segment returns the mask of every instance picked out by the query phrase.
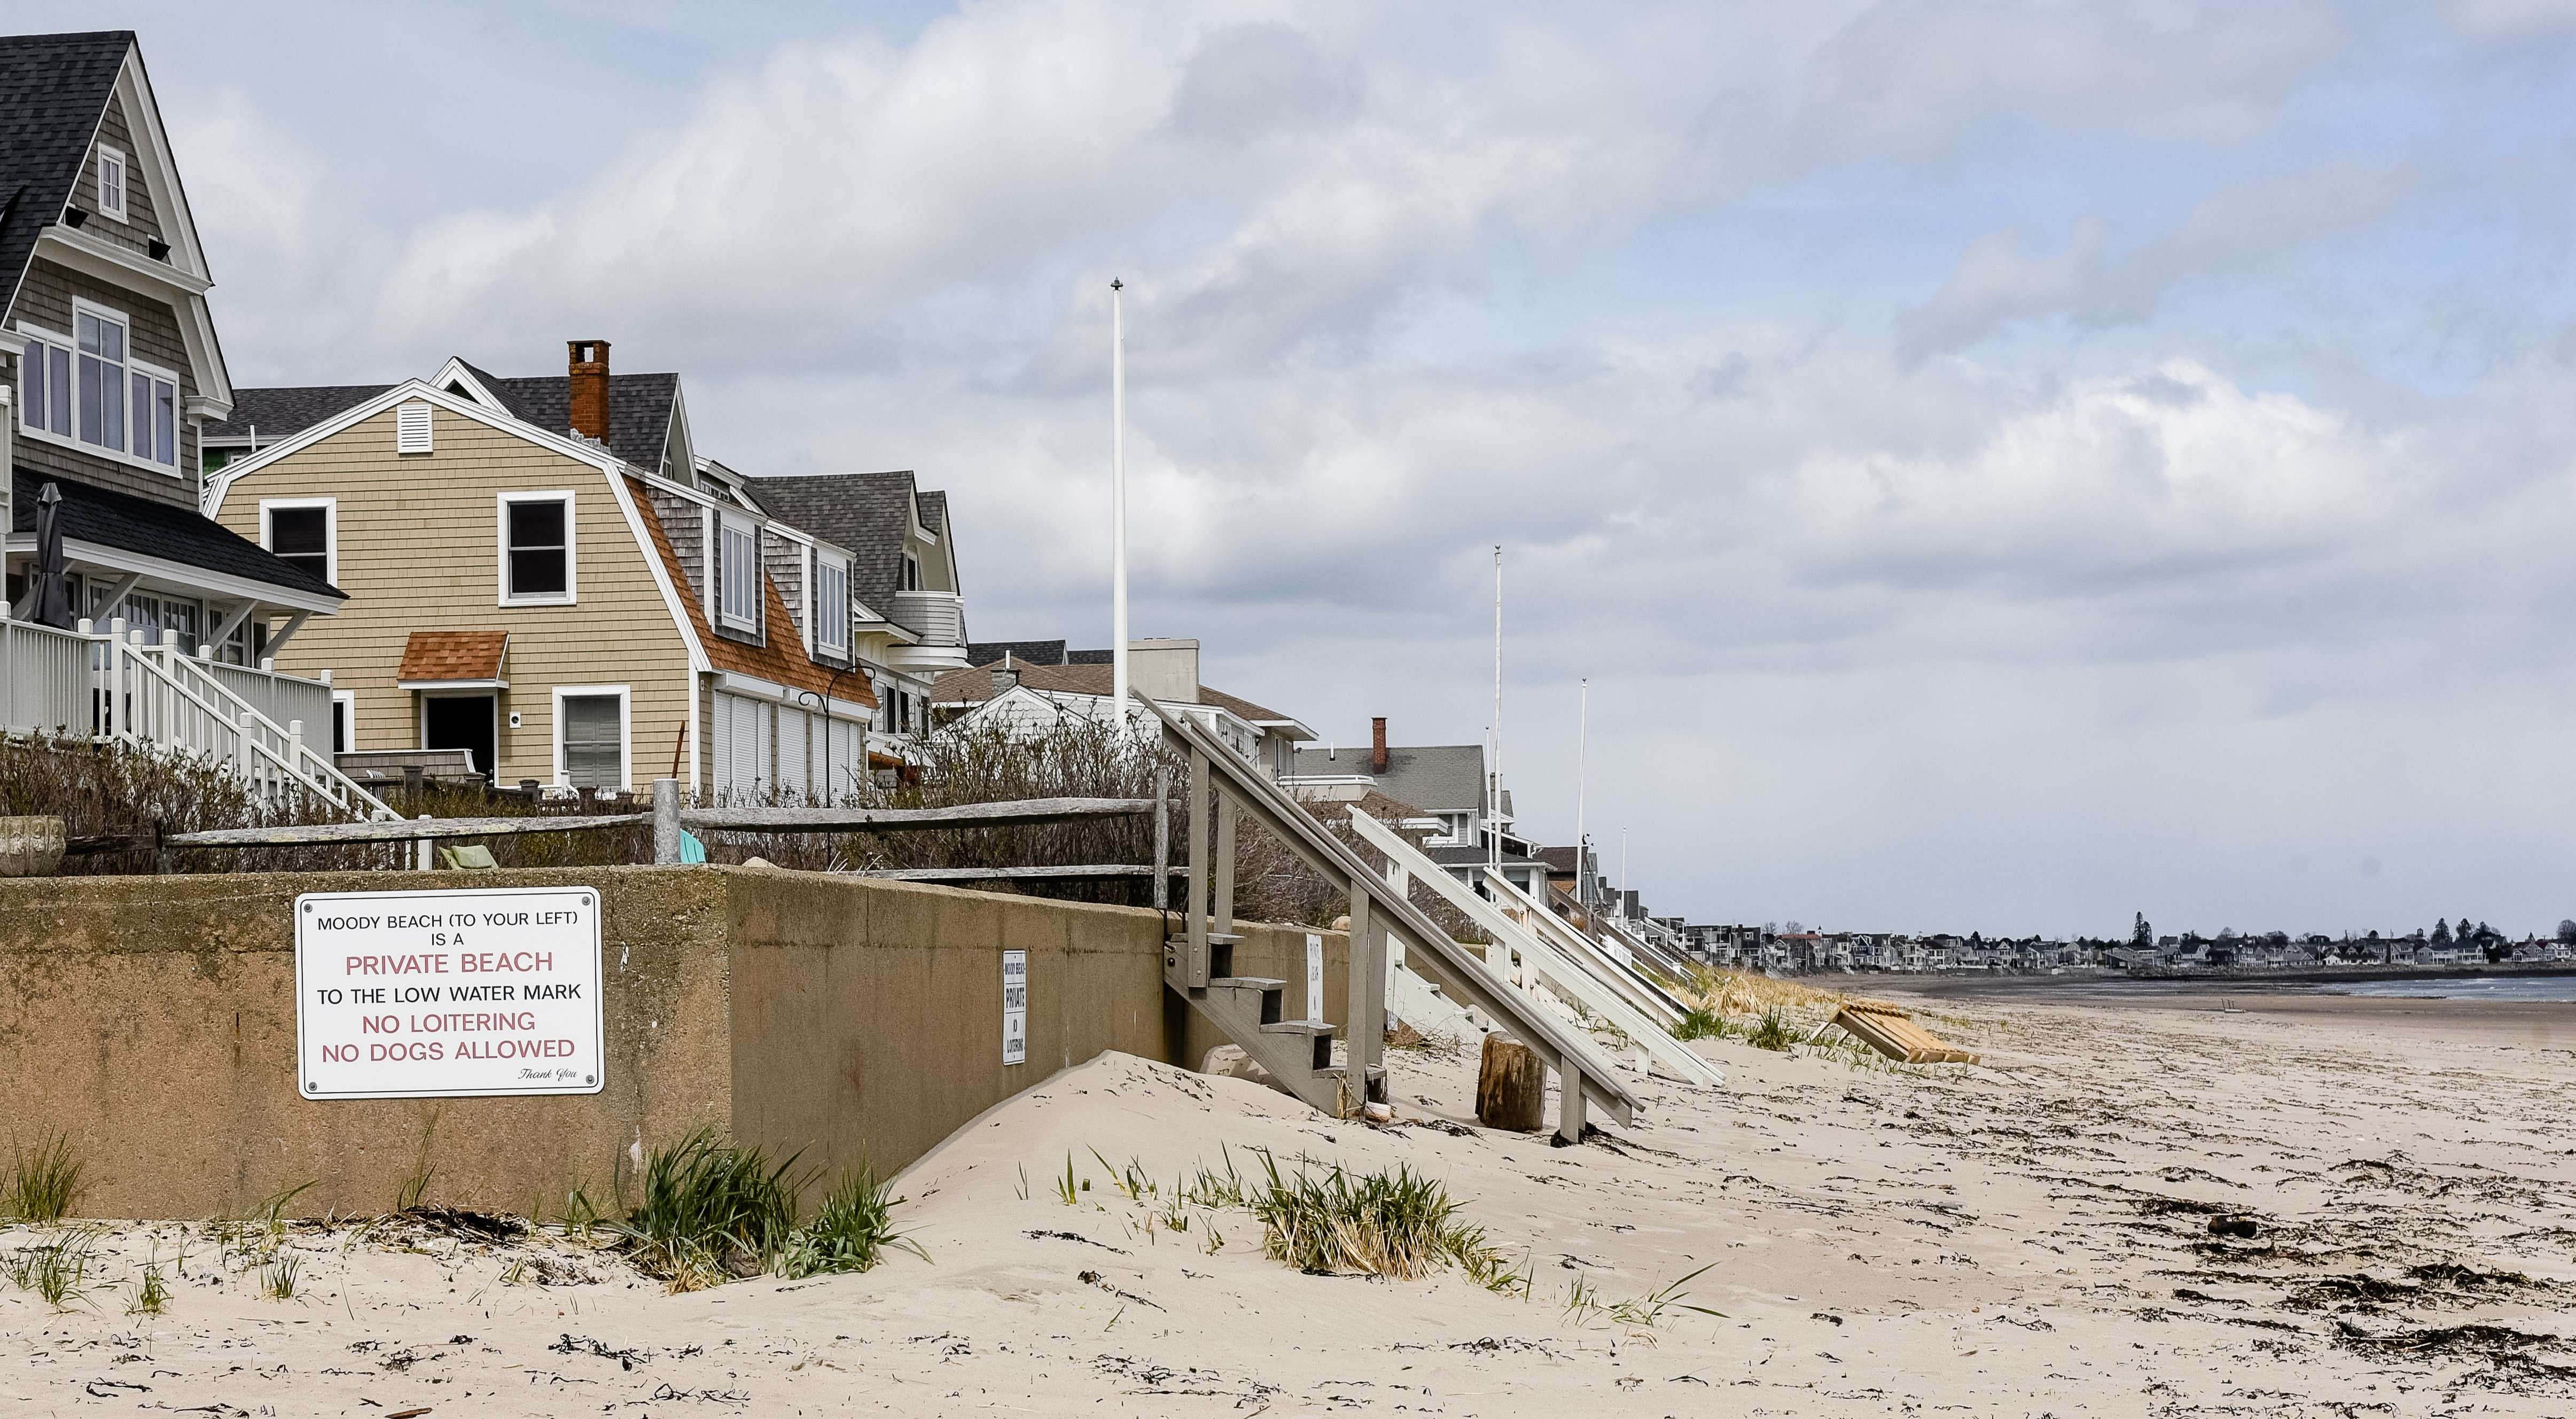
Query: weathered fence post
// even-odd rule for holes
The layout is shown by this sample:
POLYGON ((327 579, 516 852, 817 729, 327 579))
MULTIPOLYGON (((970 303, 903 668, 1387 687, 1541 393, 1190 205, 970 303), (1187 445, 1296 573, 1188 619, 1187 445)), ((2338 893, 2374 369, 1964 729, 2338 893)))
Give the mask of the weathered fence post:
POLYGON ((680 815, 680 784, 676 778, 660 778, 653 781, 652 789, 653 817, 653 862, 658 865, 676 865, 682 861, 680 815))
POLYGON ((1151 895, 1152 906, 1158 910, 1169 910, 1170 831, 1170 773, 1168 765, 1158 761, 1155 774, 1154 850, 1153 862, 1154 872, 1151 895))
MULTIPOLYGON (((425 872, 433 870, 435 849, 432 841, 424 837, 416 841, 416 869, 425 872)), ((419 815, 417 821, 425 823, 431 821, 432 815, 424 813, 419 815)))

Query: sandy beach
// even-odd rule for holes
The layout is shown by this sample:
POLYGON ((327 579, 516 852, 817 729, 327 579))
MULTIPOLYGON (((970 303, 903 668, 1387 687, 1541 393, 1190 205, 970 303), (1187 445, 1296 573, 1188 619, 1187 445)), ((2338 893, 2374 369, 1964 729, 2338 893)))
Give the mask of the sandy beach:
POLYGON ((1917 997, 1925 1022, 1987 1053, 1982 1066, 1904 1069, 1702 1041, 1729 1076, 1719 1091, 1646 1080, 1649 1115, 1577 1149, 1472 1127, 1473 1056, 1396 1052, 1396 1126, 1330 1121, 1257 1086, 1107 1055, 989 1111, 903 1175, 901 1218, 921 1248, 860 1275, 668 1295, 613 1257, 556 1237, 494 1243, 410 1228, 365 1241, 347 1227, 289 1226, 282 1247, 300 1263, 294 1299, 264 1299, 205 1226, 119 1227, 102 1240, 86 1308, 60 1312, 0 1285, 0 1409, 13 1414, 192 1412, 218 1415, 819 1414, 2180 1414, 2565 1414, 2576 1408, 2576 1146, 2563 1103, 2576 1083, 2576 1009, 2237 991, 2098 1000, 2027 987, 1917 997), (1495 1242, 1525 1262, 1526 1294, 1495 1294, 1454 1273, 1416 1283, 1299 1274, 1263 1257, 1259 1226, 1244 1212, 1170 1207, 1169 1181, 1200 1167, 1258 1168, 1261 1149, 1285 1166, 1408 1167, 1445 1180, 1495 1242), (173 1294, 160 1317, 125 1313, 144 1260, 161 1261, 173 1294), (1131 1200, 1116 1177, 1130 1165, 1164 1192, 1131 1200))

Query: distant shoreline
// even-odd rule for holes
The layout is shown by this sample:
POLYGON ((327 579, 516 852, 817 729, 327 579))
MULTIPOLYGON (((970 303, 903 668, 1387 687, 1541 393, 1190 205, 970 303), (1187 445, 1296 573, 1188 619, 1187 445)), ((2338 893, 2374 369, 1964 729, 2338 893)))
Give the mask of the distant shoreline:
POLYGON ((1905 972, 1808 972, 1787 978, 1810 983, 1832 979, 1864 979, 1887 982, 1893 988, 1902 988, 1905 982, 2024 987, 2097 986, 2106 983, 2268 985, 2316 985, 2373 982, 2459 980, 2490 978, 2576 978, 2576 964, 2519 964, 2453 967, 2406 965, 2376 967, 2344 965, 2312 970, 2184 970, 2137 974, 2115 968, 2077 968, 2053 972, 2001 972, 1968 970, 1905 972))

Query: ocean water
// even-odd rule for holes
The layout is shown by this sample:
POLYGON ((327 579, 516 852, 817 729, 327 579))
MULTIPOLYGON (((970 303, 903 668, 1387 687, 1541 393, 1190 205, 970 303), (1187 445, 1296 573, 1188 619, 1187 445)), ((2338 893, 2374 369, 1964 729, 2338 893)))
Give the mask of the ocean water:
POLYGON ((2325 992, 2358 996, 2528 1002, 2576 1002, 2576 974, 2539 977, 2514 976, 2378 981, 2336 984, 2322 987, 2325 992))

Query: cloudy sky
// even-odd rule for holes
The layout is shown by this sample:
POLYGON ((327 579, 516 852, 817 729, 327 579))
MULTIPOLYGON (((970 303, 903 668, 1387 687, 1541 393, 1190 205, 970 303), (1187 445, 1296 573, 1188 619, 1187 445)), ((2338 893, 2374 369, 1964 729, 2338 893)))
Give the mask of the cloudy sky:
POLYGON ((1578 678, 1592 681, 1585 826, 1660 913, 1859 928, 2120 933, 2141 908, 2163 929, 2401 929, 2464 913, 2522 930, 2576 915, 2576 646, 2576 4, 2207 3, 1572 6, 1152 3, 726 7, 604 1, 350 8, 20 2, 22 27, 139 29, 219 280, 216 310, 237 383, 355 382, 427 373, 451 351, 506 373, 551 372, 571 336, 610 338, 619 368, 681 370, 702 448, 749 470, 915 467, 955 504, 976 635, 1106 641, 1106 281, 1127 279, 1139 633, 1200 637, 1209 680, 1355 743, 1385 713, 1399 742, 1475 742, 1490 724, 1491 546, 1507 552, 1505 768, 1530 826, 1554 842, 1575 831, 1578 678))

